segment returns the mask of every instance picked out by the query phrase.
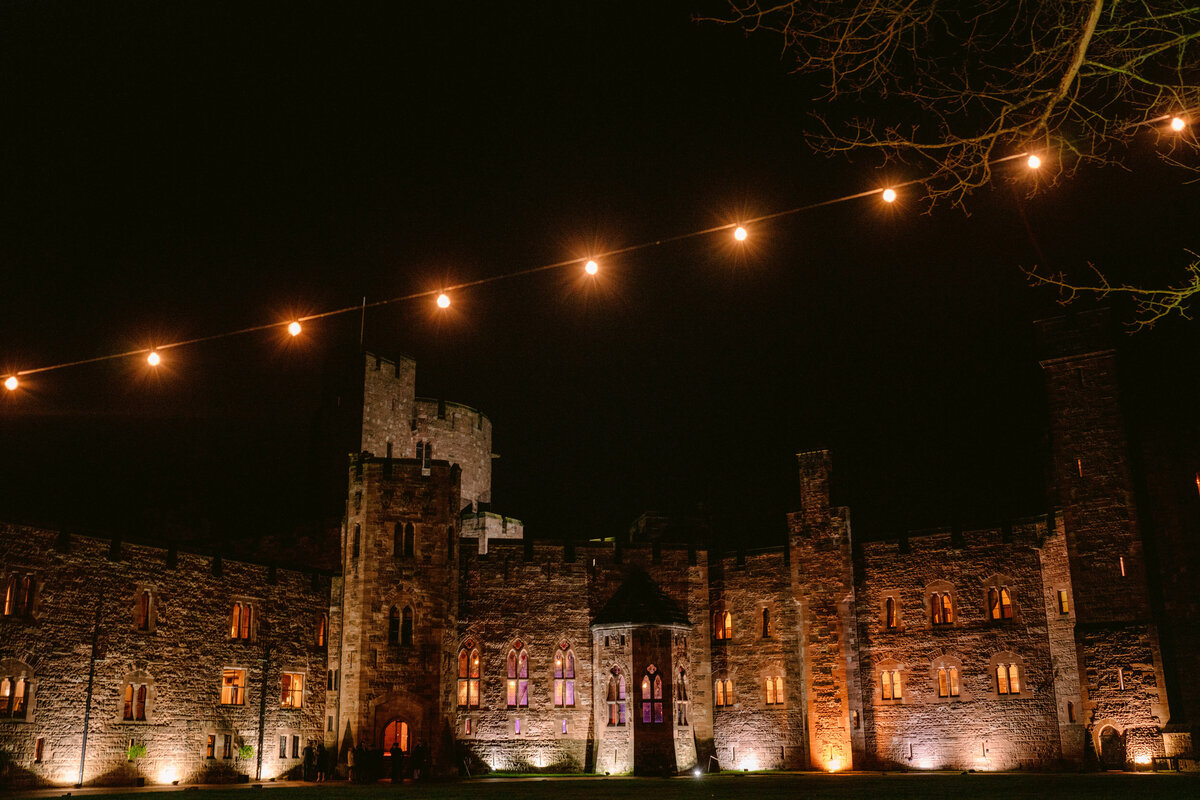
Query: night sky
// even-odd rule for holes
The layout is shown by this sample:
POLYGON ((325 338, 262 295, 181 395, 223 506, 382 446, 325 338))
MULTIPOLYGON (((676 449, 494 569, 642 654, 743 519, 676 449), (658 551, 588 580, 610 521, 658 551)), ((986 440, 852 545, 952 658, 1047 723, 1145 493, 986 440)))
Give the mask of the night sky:
MULTIPOLYGON (((421 291, 670 236, 919 177, 919 170, 812 156, 801 135, 810 111, 822 109, 815 85, 793 75, 777 39, 692 20, 695 2, 413 5, 405 3, 69 3, 7 2, 0 11, 0 372, 69 361, 421 291)), ((643 510, 707 509, 722 544, 781 542, 785 511, 795 507, 795 451, 824 447, 834 450, 835 501, 850 506, 857 537, 937 524, 981 524, 1044 510, 1044 409, 1031 320, 1061 312, 1051 291, 1028 288, 1020 266, 1082 271, 1091 260, 1121 279, 1176 280, 1196 239, 1200 189, 1155 161, 1156 136, 1147 133, 1120 169, 1089 169, 1030 195, 1030 176, 1015 163, 963 210, 925 207, 910 195, 887 207, 874 197, 755 225, 744 247, 722 234, 646 249, 605 262, 595 282, 568 268, 458 292, 448 313, 423 300, 370 310, 364 323, 367 348, 418 359, 418 391, 481 408, 495 423, 494 508, 523 520, 534 537, 617 535, 643 510)), ((138 358, 33 375, 0 401, 0 520, 226 542, 286 538, 312 521, 312 429, 326 359, 359 339, 358 314, 310 323, 297 341, 273 331, 170 351, 156 375, 138 358)), ((1196 409, 1199 324, 1171 320, 1125 341, 1136 404, 1167 424, 1196 409)))

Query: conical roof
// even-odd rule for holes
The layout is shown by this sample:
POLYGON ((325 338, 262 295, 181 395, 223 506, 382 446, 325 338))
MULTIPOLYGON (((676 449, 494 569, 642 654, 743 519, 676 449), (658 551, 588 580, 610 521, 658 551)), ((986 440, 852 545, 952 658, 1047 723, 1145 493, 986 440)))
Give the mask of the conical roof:
POLYGON ((690 625, 690 620, 681 607, 670 597, 645 573, 638 569, 630 572, 624 581, 595 618, 592 625, 634 624, 690 625))

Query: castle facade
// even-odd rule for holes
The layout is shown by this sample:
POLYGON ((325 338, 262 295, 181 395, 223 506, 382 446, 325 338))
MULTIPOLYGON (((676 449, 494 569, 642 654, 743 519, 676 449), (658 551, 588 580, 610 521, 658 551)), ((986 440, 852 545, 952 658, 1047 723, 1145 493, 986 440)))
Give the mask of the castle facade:
POLYGON ((1195 699, 1178 681, 1197 666, 1195 609, 1174 571, 1195 562, 1195 549, 1178 551, 1180 524, 1147 525, 1119 401, 1114 352, 1097 346, 1102 319, 1086 315, 1040 323, 1052 434, 1050 511, 983 531, 942 528, 885 541, 853 542, 848 509, 830 503, 831 456, 823 450, 798 455, 801 501, 782 547, 718 554, 697 538, 672 539, 651 526, 607 541, 552 543, 526 538, 520 522, 491 511, 491 421, 474 408, 415 397, 415 362, 367 355, 360 371, 362 411, 348 473, 339 569, 334 574, 278 568, 144 545, 8 526, 0 539, 0 745, 18 782, 54 784, 267 779, 296 773, 306 744, 320 741, 344 763, 352 747, 428 751, 435 773, 505 770, 668 773, 696 769, 1006 769, 1085 765, 1123 768, 1161 758, 1190 758, 1195 699))

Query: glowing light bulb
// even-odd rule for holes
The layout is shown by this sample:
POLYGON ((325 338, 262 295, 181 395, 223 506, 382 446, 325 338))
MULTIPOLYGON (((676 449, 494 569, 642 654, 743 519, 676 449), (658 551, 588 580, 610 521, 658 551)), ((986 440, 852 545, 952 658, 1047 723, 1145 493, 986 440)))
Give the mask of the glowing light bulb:
POLYGON ((590 275, 596 275, 599 267, 597 262, 593 260, 589 260, 586 262, 585 269, 586 273, 590 275))
POLYGON ((19 382, 16 376, 10 376, 5 379, 4 384, 5 388, 9 391, 14 391, 19 387, 19 382))
POLYGON ((450 299, 448 295, 444 293, 440 293, 436 300, 438 307, 443 308, 448 308, 450 305, 450 299))
POLYGON ((744 227, 738 226, 735 230, 733 234, 734 238, 738 241, 744 241, 748 238, 748 233, 744 227))
POLYGON ((894 202, 897 197, 895 190, 889 188, 884 190, 882 194, 882 198, 885 202, 890 203, 894 202))
POLYGON ((1027 161, 1027 165, 1032 169, 1038 169, 1041 165, 1041 159, 1036 155, 1030 155, 1027 161))
POLYGON ((147 361, 150 366, 159 366, 161 359, 158 353, 153 351, 147 356, 147 361))
POLYGON ((289 324, 287 329, 290 335, 294 337, 300 335, 302 328, 298 321, 294 321, 289 324))
POLYGON ((702 770, 698 767, 696 767, 693 771, 693 775, 696 777, 701 777, 702 775, 702 770))
POLYGON ((1182 117, 1174 116, 1169 123, 1172 130, 1178 132, 1183 130, 1187 123, 1182 117))

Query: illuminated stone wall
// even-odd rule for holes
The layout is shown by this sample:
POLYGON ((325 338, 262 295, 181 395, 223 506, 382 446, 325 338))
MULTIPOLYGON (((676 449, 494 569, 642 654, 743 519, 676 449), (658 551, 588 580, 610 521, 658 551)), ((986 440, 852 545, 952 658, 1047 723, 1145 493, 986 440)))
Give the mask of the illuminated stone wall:
POLYGON ((479 411, 462 404, 415 396, 416 362, 406 357, 392 360, 368 352, 364 356, 362 425, 359 449, 381 458, 415 458, 417 441, 433 443, 433 458, 459 465, 462 472, 460 495, 464 503, 489 503, 491 498, 492 422, 479 411))
POLYGON ((733 638, 712 641, 713 680, 730 680, 732 688, 732 704, 714 709, 716 754, 723 769, 794 769, 807 767, 799 638, 801 629, 798 608, 791 591, 790 569, 781 549, 753 552, 740 556, 728 554, 712 566, 712 611, 709 620, 727 610, 732 616, 733 638), (782 678, 783 702, 767 705, 766 678, 782 678), (769 611, 769 635, 763 636, 763 610, 769 611))
POLYGON ((340 626, 333 632, 338 642, 333 662, 341 677, 333 703, 338 708, 337 745, 339 758, 343 763, 351 746, 382 748, 385 729, 393 721, 407 725, 412 749, 421 742, 429 749, 431 760, 443 766, 453 762, 448 751, 450 688, 443 677, 443 664, 451 648, 457 609, 459 469, 436 459, 426 474, 415 459, 381 459, 365 455, 351 459, 347 515, 342 544, 343 591, 334 601, 340 608, 333 616, 340 626), (391 609, 413 609, 413 637, 411 643, 392 641, 389 630, 391 609), (414 528, 413 556, 396 547, 396 529, 411 524, 414 528))
POLYGON ((94 622, 99 621, 84 783, 129 783, 141 776, 149 783, 230 780, 239 774, 254 776, 258 767, 260 703, 265 697, 261 773, 264 780, 287 773, 300 763, 291 756, 291 736, 299 736, 301 746, 321 738, 325 719, 326 650, 316 643, 317 618, 328 609, 330 577, 227 560, 215 566, 211 557, 127 543, 114 550, 110 541, 6 525, 0 529, 0 572, 32 575, 36 581, 36 600, 32 614, 0 618, 0 663, 22 662, 32 669, 33 682, 27 719, 0 721, 0 747, 13 755, 14 782, 68 785, 78 782, 94 622), (149 686, 146 721, 124 721, 123 687, 129 682, 149 686), (220 705, 223 669, 243 668, 246 679, 244 703, 220 705), (250 603, 255 609, 250 641, 230 638, 232 603, 250 603), (304 675, 301 708, 281 708, 281 672, 304 675), (256 749, 251 759, 222 758, 223 736, 256 749), (139 630, 136 599, 145 588, 152 596, 150 630, 139 630), (145 747, 145 756, 131 763, 126 753, 131 742, 145 747), (206 759, 207 735, 217 736, 217 758, 206 759), (287 758, 279 758, 278 736, 288 736, 287 758), (36 740, 43 739, 42 763, 35 763, 36 740))
MULTIPOLYGON (((1112 347, 1108 316, 1103 311, 1045 320, 1037 324, 1044 356, 1041 364, 1050 411, 1052 491, 1063 518, 1076 616, 1076 641, 1089 757, 1113 767, 1131 761, 1146 763, 1165 750, 1161 730, 1171 720, 1156 622, 1154 618, 1128 439, 1120 398, 1116 355, 1112 347)), ((1166 564, 1168 573, 1177 565, 1166 564)))
MULTIPOLYGON (((455 731, 459 760, 475 770, 583 770, 622 773, 644 768, 635 757, 635 736, 666 738, 654 748, 658 760, 684 770, 712 752, 711 684, 707 632, 702 624, 684 632, 654 627, 652 637, 635 646, 648 633, 637 625, 592 628, 592 621, 633 570, 643 571, 694 620, 705 620, 709 603, 706 555, 680 547, 627 547, 616 550, 612 544, 570 547, 494 540, 486 554, 464 550, 457 647, 468 641, 480 648, 482 664, 482 696, 479 709, 457 709, 455 731), (670 662, 655 664, 664 679, 664 722, 645 729, 634 718, 641 674, 656 658, 670 662), (505 660, 518 640, 530 657, 530 699, 528 708, 507 708, 505 660), (575 708, 555 708, 552 695, 553 650, 565 641, 576 657, 575 708), (627 726, 609 726, 605 692, 612 667, 620 667, 627 680, 627 726), (679 726, 673 723, 674 668, 685 665, 689 700, 689 725, 679 726)), ((446 667, 451 680, 457 680, 455 658, 446 667)))
MULTIPOLYGON (((965 531, 957 535, 947 529, 913 536, 904 541, 868 542, 862 546, 861 578, 857 593, 858 639, 864 701, 868 709, 865 741, 868 764, 909 768, 1008 769, 1051 766, 1061 758, 1059 708, 1077 697, 1058 698, 1057 689, 1078 686, 1072 648, 1060 638, 1069 631, 1056 630, 1056 651, 1051 651, 1046 595, 1061 584, 1044 585, 1042 559, 1054 560, 1056 554, 1043 552, 1047 532, 1044 520, 1031 520, 1004 530, 965 531), (989 614, 988 589, 1006 587, 1012 598, 1012 618, 995 620, 989 614), (995 671, 997 663, 1018 663, 1020 688, 1017 694, 1000 694, 995 671), (933 591, 952 594, 953 623, 934 625, 929 600, 933 591), (953 666, 959 671, 960 696, 939 697, 938 669, 953 666), (886 699, 883 692, 882 672, 901 671, 902 699, 886 699), (896 603, 898 626, 888 629, 885 610, 888 597, 896 603)), ((1056 558, 1063 561, 1061 537, 1056 558)))

